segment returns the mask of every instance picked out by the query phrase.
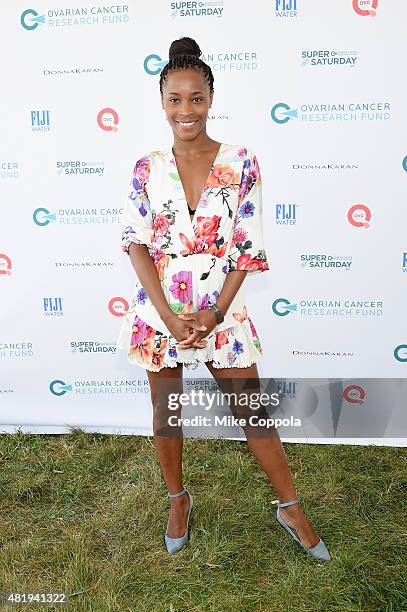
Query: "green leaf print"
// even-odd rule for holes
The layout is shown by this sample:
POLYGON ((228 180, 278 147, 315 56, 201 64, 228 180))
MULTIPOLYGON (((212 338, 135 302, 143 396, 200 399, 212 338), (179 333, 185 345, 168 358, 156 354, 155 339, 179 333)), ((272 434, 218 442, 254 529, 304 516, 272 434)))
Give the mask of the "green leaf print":
POLYGON ((184 306, 184 304, 178 303, 170 303, 169 305, 172 311, 176 314, 182 313, 181 312, 184 306))
POLYGON ((176 181, 179 181, 180 179, 180 177, 176 174, 178 173, 170 172, 169 174, 170 178, 176 181))
POLYGON ((254 346, 258 349, 257 350, 261 351, 261 345, 259 340, 258 339, 254 339, 253 342, 254 346))

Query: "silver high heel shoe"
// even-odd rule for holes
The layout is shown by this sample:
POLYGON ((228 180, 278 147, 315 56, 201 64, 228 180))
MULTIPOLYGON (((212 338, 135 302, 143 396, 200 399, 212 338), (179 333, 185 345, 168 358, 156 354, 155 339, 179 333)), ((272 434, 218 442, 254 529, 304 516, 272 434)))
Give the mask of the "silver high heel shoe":
POLYGON ((167 551, 170 555, 172 555, 181 550, 187 543, 189 539, 189 524, 193 503, 193 498, 184 486, 180 492, 173 494, 168 493, 168 498, 175 498, 185 493, 186 492, 188 496, 189 500, 189 508, 187 518, 187 525, 185 533, 181 536, 177 538, 172 538, 167 535, 167 528, 165 533, 164 540, 167 551))
POLYGON ((305 547, 302 543, 296 530, 288 526, 287 524, 281 516, 279 509, 289 506, 300 502, 298 500, 295 500, 282 503, 278 502, 278 506, 277 510, 276 517, 278 521, 302 547, 307 553, 309 555, 319 560, 330 561, 331 557, 327 548, 325 544, 321 538, 315 546, 311 547, 305 547))

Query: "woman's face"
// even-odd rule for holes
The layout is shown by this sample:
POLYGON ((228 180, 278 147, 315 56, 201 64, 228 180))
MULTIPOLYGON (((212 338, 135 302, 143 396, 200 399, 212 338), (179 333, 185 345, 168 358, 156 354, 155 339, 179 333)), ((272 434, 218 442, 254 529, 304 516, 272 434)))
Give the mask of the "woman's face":
POLYGON ((209 86, 201 70, 191 68, 186 69, 174 70, 169 71, 163 85, 162 102, 162 107, 166 113, 167 119, 172 128, 175 138, 182 140, 194 140, 198 135, 202 131, 206 132, 206 124, 208 111, 212 102, 213 92, 210 95, 209 86))

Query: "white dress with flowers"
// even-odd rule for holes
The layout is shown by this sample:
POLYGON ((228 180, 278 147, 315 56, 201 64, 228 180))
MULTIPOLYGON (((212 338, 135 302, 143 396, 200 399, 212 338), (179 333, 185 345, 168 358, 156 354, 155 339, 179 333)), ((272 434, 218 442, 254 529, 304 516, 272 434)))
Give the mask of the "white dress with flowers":
MULTIPOLYGON (((207 308, 218 299, 228 271, 245 270, 250 274, 270 270, 263 244, 261 175, 255 154, 246 147, 222 143, 203 190, 192 220, 172 149, 151 152, 136 162, 131 181, 131 190, 122 221, 122 250, 128 254, 130 242, 146 245, 155 265, 165 297, 174 313, 191 313, 207 308)), ((216 368, 247 367, 262 358, 262 347, 253 323, 249 317, 245 303, 244 281, 228 310, 222 323, 217 325, 205 338, 207 347, 182 349, 161 319, 136 275, 131 305, 123 319, 116 347, 127 351, 129 361, 152 371, 158 371, 164 367, 176 367, 181 361, 188 368, 194 368, 201 362, 211 361, 216 368)))

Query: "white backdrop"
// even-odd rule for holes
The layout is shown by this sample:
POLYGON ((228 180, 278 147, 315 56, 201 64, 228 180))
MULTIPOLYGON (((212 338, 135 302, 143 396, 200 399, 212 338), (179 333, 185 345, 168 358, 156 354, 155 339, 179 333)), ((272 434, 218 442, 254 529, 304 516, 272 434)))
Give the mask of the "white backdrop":
MULTIPOLYGON (((340 0, 332 3, 324 0, 222 0, 211 2, 130 1, 126 4, 38 2, 29 6, 19 0, 3 7, 0 167, 1 211, 0 262, 0 358, 0 431, 61 432, 74 425, 101 431, 151 434, 151 409, 148 384, 143 368, 127 363, 126 354, 115 349, 122 315, 131 300, 134 274, 128 256, 120 250, 121 217, 135 160, 151 150, 172 145, 172 134, 160 104, 159 75, 172 40, 184 35, 195 37, 215 75, 215 95, 207 130, 215 140, 250 146, 258 157, 263 179, 263 209, 266 245, 271 271, 245 280, 248 305, 263 346, 264 358, 258 369, 263 377, 343 378, 343 389, 358 379, 366 400, 356 406, 343 394, 342 411, 348 425, 324 432, 324 442, 350 437, 349 420, 387 416, 378 436, 386 435, 386 443, 403 444, 404 385, 398 383, 395 402, 378 401, 373 378, 406 379, 407 364, 407 284, 406 191, 407 167, 405 66, 407 3, 403 0, 340 0)), ((210 376, 203 365, 186 377, 210 376)), ((361 443, 376 441, 374 432, 361 443)))

